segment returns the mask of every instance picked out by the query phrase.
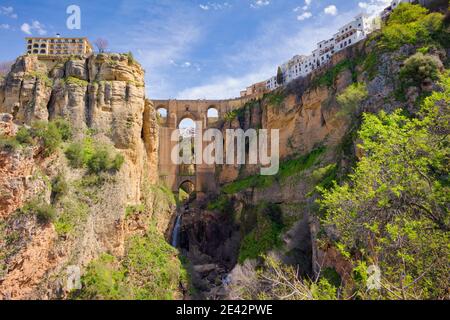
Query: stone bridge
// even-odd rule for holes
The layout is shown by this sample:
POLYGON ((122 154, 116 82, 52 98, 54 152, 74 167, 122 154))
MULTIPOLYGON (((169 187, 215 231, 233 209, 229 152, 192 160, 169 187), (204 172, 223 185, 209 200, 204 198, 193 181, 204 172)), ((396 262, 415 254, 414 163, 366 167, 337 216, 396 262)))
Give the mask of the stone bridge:
POLYGON ((228 112, 241 108, 249 101, 257 97, 253 96, 228 100, 153 100, 154 107, 158 111, 167 115, 159 119, 160 130, 159 137, 159 164, 160 180, 172 189, 173 192, 178 192, 181 185, 185 183, 192 183, 195 187, 195 192, 199 195, 216 192, 218 188, 215 173, 215 166, 205 164, 193 166, 187 170, 181 166, 172 163, 171 158, 171 153, 177 142, 171 142, 171 136, 174 130, 178 129, 181 121, 188 118, 194 121, 201 121, 203 132, 209 128, 216 128, 218 124, 228 112), (217 117, 208 117, 208 113, 211 109, 215 109, 213 113, 216 113, 217 117))

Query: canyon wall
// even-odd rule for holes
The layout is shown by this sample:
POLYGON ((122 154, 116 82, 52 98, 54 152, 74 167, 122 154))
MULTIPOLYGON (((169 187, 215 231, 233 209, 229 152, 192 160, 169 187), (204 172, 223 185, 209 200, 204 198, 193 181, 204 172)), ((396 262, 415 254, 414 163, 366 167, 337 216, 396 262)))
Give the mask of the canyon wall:
POLYGON ((63 149, 48 157, 43 156, 40 146, 23 147, 14 150, 3 148, 0 152, 0 190, 0 216, 2 220, 0 290, 0 298, 8 299, 49 298, 63 297, 67 294, 65 280, 66 267, 71 265, 83 268, 100 254, 106 252, 120 257, 124 252, 124 242, 127 237, 147 227, 148 220, 153 214, 158 216, 157 224, 161 234, 165 232, 172 216, 173 205, 158 204, 159 212, 147 212, 146 219, 140 217, 127 220, 125 215, 127 207, 145 202, 150 209, 158 199, 148 187, 157 183, 158 149, 158 134, 155 110, 151 102, 145 99, 144 70, 129 55, 111 54, 101 54, 88 57, 73 57, 69 59, 43 60, 33 56, 24 56, 17 59, 10 72, 0 83, 0 125, 2 137, 14 136, 20 127, 64 118, 73 128, 73 141, 83 141, 88 138, 111 148, 126 159, 121 168, 114 176, 108 177, 102 185, 85 188, 78 187, 85 177, 83 171, 71 169, 64 156, 63 149), (38 196, 51 204, 51 180, 62 173, 66 177, 72 198, 80 199, 79 207, 87 207, 87 216, 76 222, 76 232, 61 236, 55 230, 55 224, 40 224, 34 217, 16 214, 27 203, 38 196))

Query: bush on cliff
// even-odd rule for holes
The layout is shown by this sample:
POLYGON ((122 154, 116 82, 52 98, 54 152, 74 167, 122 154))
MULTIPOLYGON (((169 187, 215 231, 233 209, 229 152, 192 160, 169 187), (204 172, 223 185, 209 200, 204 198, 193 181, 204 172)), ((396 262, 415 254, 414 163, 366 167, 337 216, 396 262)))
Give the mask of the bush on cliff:
POLYGON ((383 290, 373 292, 373 298, 386 297, 394 299, 436 299, 445 297, 449 286, 448 275, 450 232, 450 218, 448 210, 450 199, 450 184, 448 174, 448 160, 450 156, 450 150, 447 137, 449 124, 450 75, 442 76, 441 90, 426 98, 418 118, 408 118, 399 110, 391 114, 382 112, 378 115, 368 114, 364 116, 364 121, 359 134, 364 152, 364 156, 357 165, 354 173, 349 177, 350 181, 323 192, 323 198, 320 202, 325 214, 324 225, 335 232, 338 237, 337 246, 345 256, 352 257, 358 256, 367 265, 377 264, 383 272, 383 290))
POLYGON ((389 50, 395 50, 406 44, 419 45, 423 45, 435 42, 441 43, 446 39, 442 37, 443 33, 447 33, 443 30, 444 22, 444 16, 439 13, 433 13, 429 14, 427 9, 419 5, 414 5, 406 3, 402 3, 394 11, 389 18, 386 26, 382 29, 381 36, 381 40, 379 43, 382 48, 389 50))
POLYGON ((439 64, 436 58, 432 56, 423 54, 419 52, 414 55, 410 57, 405 61, 404 65, 400 71, 400 78, 405 86, 420 86, 424 81, 428 79, 432 81, 437 80, 439 75, 439 64))
POLYGON ((85 299, 122 300, 126 299, 141 300, 169 300, 180 298, 179 286, 187 280, 186 272, 177 256, 177 250, 169 245, 165 240, 152 226, 145 236, 135 236, 127 241, 125 256, 120 260, 110 255, 104 254, 98 259, 90 263, 82 279, 83 287, 81 291, 73 293, 73 298, 85 299))
POLYGON ((122 154, 114 154, 108 146, 94 142, 91 137, 87 137, 81 142, 75 142, 69 145, 66 150, 65 153, 70 165, 74 168, 80 168, 87 167, 90 174, 98 174, 102 172, 111 171, 109 170, 116 172, 120 170, 125 160, 122 154))

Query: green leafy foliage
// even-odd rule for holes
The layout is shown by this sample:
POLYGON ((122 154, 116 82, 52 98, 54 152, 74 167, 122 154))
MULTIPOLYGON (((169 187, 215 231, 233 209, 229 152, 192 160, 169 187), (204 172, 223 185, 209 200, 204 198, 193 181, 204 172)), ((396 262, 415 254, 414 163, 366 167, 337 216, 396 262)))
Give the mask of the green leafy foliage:
POLYGON ((63 174, 58 174, 52 181, 52 199, 57 200, 66 194, 67 194, 68 190, 68 184, 63 174))
POLYGON ((383 273, 384 289, 377 293, 382 296, 391 298, 430 299, 445 297, 449 285, 448 278, 450 221, 448 209, 450 191, 448 173, 450 150, 447 137, 449 124, 450 88, 450 78, 448 74, 441 79, 442 91, 435 92, 425 100, 418 118, 408 118, 399 110, 389 115, 383 112, 378 115, 368 114, 364 116, 364 121, 359 134, 365 155, 358 163, 354 173, 350 177, 350 181, 323 193, 323 198, 320 202, 325 213, 324 225, 336 229, 339 241, 337 245, 343 254, 351 258, 356 251, 369 264, 377 263, 383 273))
POLYGON ((436 42, 440 44, 443 33, 447 33, 443 28, 444 15, 437 13, 433 13, 429 14, 427 9, 419 5, 414 5, 407 3, 402 3, 397 8, 390 16, 386 26, 382 30, 381 40, 379 44, 381 48, 389 50, 395 50, 406 44, 419 45, 423 45, 436 42))
POLYGON ((86 219, 89 212, 89 208, 87 204, 82 200, 75 196, 65 197, 62 201, 61 199, 62 208, 54 222, 55 229, 59 236, 66 236, 72 234, 76 231, 77 227, 83 224, 86 219))
POLYGON ((151 228, 146 235, 132 237, 127 243, 125 256, 121 261, 110 255, 105 254, 95 261, 91 262, 82 278, 83 288, 80 292, 73 293, 73 298, 84 299, 125 300, 131 299, 136 300, 171 300, 177 298, 180 283, 186 282, 187 277, 180 261, 177 257, 177 251, 167 243, 163 237, 159 235, 155 229, 151 228))
POLYGON ((71 129, 69 124, 65 120, 57 119, 57 120, 49 122, 42 121, 34 122, 30 128, 26 127, 21 127, 15 137, 0 137, 0 147, 7 148, 11 150, 26 146, 33 146, 39 144, 42 146, 42 151, 45 156, 49 156, 55 152, 60 146, 63 141, 65 141, 71 137, 71 129))
POLYGON ((361 104, 368 96, 368 91, 365 83, 354 83, 346 88, 341 94, 337 96, 337 102, 340 104, 341 108, 340 112, 337 114, 340 116, 354 116, 361 104))
POLYGON ((433 81, 438 79, 439 71, 439 65, 437 59, 434 57, 429 55, 425 55, 419 52, 414 55, 410 57, 405 61, 404 65, 400 71, 400 78, 404 85, 405 86, 420 86, 424 80, 428 79, 433 81))
POLYGON ((49 204, 45 203, 40 199, 36 198, 26 203, 20 211, 24 214, 31 215, 35 215, 40 223, 45 224, 52 222, 56 216, 56 210, 49 204))
POLYGON ((74 85, 82 87, 84 87, 88 86, 89 82, 85 80, 82 80, 72 76, 68 76, 64 81, 66 84, 70 85, 74 85))
MULTIPOLYGON (((333 67, 328 69, 325 73, 313 79, 311 86, 314 87, 326 86, 327 88, 333 87, 338 77, 342 72, 346 70, 351 70, 353 74, 355 69, 358 61, 354 60, 343 60, 337 64, 333 67)), ((354 73, 352 78, 357 78, 354 73)))
POLYGON ((90 174, 97 174, 111 170, 116 172, 120 170, 125 160, 122 154, 118 154, 114 155, 110 148, 105 145, 97 143, 90 137, 86 137, 82 142, 75 142, 69 145, 66 150, 65 153, 70 165, 74 168, 80 168, 87 167, 90 174))

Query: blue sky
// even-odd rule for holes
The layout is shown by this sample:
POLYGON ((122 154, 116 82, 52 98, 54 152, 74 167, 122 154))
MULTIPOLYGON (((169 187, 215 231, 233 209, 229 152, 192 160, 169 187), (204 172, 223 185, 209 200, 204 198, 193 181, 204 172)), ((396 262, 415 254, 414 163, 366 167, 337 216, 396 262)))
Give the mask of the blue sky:
POLYGON ((386 6, 389 0, 238 0, 217 1, 179 0, 71 0, 9 1, 0 0, 0 38, 3 45, 0 51, 0 61, 13 60, 24 52, 24 37, 41 35, 52 36, 57 33, 67 36, 86 36, 92 41, 99 37, 108 39, 111 52, 125 52, 132 51, 136 59, 142 64, 146 71, 147 94, 149 98, 158 99, 174 98, 181 99, 220 99, 238 96, 240 90, 255 82, 267 79, 276 72, 276 67, 296 54, 309 54, 316 42, 332 36, 336 29, 351 20, 355 15, 365 10, 370 13, 386 6), (81 8, 81 30, 68 30, 66 26, 66 8, 73 3, 81 8))

